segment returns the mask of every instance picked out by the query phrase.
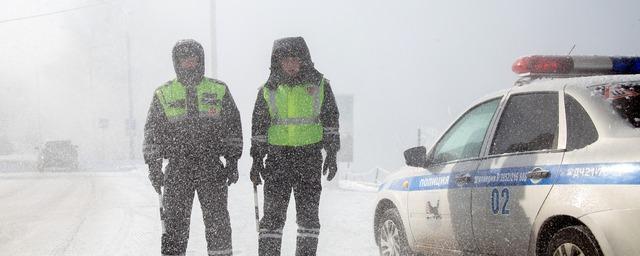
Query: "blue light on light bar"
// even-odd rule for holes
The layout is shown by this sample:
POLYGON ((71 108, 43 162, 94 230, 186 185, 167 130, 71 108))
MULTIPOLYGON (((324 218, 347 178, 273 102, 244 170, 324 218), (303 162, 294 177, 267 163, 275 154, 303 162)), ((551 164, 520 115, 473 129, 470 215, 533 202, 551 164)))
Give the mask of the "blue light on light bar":
POLYGON ((640 57, 612 57, 612 70, 614 73, 621 74, 636 74, 640 73, 640 57))

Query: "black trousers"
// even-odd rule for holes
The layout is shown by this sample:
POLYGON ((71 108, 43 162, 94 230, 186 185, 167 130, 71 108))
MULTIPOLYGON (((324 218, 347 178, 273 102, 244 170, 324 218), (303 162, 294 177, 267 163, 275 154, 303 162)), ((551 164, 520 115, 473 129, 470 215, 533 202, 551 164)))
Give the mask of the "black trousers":
POLYGON ((223 178, 227 176, 223 173, 222 164, 218 159, 214 161, 170 161, 165 173, 164 192, 162 200, 164 208, 164 218, 165 231, 162 235, 162 243, 161 250, 163 255, 185 255, 189 236, 189 230, 191 211, 195 192, 197 191, 198 198, 202 209, 207 243, 208 255, 232 255, 231 227, 227 205, 228 190, 223 178))
POLYGON ((287 210, 291 193, 293 191, 296 207, 296 216, 298 227, 296 254, 298 256, 316 255, 320 227, 319 216, 319 204, 322 187, 321 180, 322 156, 320 150, 315 150, 287 151, 269 154, 266 161, 266 167, 263 174, 264 182, 264 215, 260 222, 259 243, 259 255, 263 256, 280 255, 283 228, 285 223, 287 210))

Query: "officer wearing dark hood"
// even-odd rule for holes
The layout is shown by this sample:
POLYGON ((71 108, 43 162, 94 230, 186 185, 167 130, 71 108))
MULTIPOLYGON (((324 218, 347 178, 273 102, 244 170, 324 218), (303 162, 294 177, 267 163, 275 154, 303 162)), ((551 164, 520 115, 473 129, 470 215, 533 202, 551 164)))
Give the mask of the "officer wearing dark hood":
POLYGON ((290 38, 285 38, 277 40, 274 43, 271 59, 270 75, 266 86, 273 89, 280 84, 297 85, 295 84, 310 83, 316 85, 318 85, 323 76, 321 73, 316 70, 313 63, 306 43, 302 37, 294 37, 290 38), (288 74, 284 69, 280 62, 287 57, 299 59, 300 64, 298 69, 295 73, 288 74))
POLYGON ((149 178, 157 193, 161 195, 161 217, 164 223, 161 251, 163 255, 185 255, 187 246, 192 204, 196 190, 202 209, 206 231, 208 255, 232 255, 231 230, 227 205, 227 187, 238 180, 237 162, 242 152, 242 137, 240 115, 226 84, 221 81, 204 77, 204 52, 202 46, 194 40, 182 40, 177 42, 173 49, 173 63, 177 77, 156 89, 147 118, 143 150, 145 161, 149 166, 149 178), (168 159, 168 165, 163 173, 162 166, 163 159, 168 159))
POLYGON ((338 109, 328 80, 314 68, 307 45, 302 37, 282 38, 274 42, 271 63, 271 73, 265 85, 260 89, 255 105, 252 120, 252 139, 251 154, 253 161, 251 172, 251 179, 254 184, 261 184, 264 178, 264 217, 260 220, 259 241, 259 255, 280 255, 281 239, 290 197, 292 190, 295 200, 298 229, 296 255, 315 255, 320 231, 319 212, 322 173, 328 174, 327 179, 331 180, 336 175, 337 167, 336 156, 340 146, 338 109), (327 152, 323 163, 321 149, 327 152))
POLYGON ((191 86, 196 85, 204 78, 204 52, 202 46, 197 42, 193 40, 181 40, 174 47, 172 54, 174 69, 176 73, 178 81, 185 85, 191 86), (181 61, 183 61, 184 65, 181 65, 181 61))

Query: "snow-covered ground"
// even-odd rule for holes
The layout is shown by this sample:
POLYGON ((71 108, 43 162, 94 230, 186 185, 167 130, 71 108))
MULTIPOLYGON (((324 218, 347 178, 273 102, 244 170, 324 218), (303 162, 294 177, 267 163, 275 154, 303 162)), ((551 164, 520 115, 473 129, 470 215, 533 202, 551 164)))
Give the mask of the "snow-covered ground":
MULTIPOLYGON (((0 254, 5 255, 159 255, 160 241, 160 227, 157 196, 148 182, 145 168, 130 171, 104 172, 44 172, 20 172, 0 173, 0 254)), ((322 227, 318 255, 377 255, 377 250, 373 238, 372 223, 375 200, 375 193, 368 192, 365 185, 348 184, 348 190, 337 188, 342 186, 324 186, 321 202, 321 219, 322 227)), ((246 176, 230 188, 229 203, 233 232, 233 243, 235 255, 257 255, 257 237, 255 225, 252 188, 246 176)), ((204 237, 204 228, 199 204, 195 200, 187 255, 206 255, 206 243, 204 237)), ((284 232, 283 255, 294 255, 296 228, 295 221, 295 210, 292 203, 288 212, 288 221, 284 232)))

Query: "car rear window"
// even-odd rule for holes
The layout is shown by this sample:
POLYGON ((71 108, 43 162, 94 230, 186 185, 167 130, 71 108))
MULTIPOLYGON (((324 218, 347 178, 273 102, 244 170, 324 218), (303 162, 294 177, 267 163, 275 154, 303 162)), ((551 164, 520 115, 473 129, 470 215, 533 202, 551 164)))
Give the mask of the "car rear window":
POLYGON ((618 83, 605 85, 601 85, 594 87, 595 94, 599 96, 610 104, 616 113, 622 118, 628 121, 633 126, 637 128, 640 127, 640 82, 630 82, 628 83, 618 83))

